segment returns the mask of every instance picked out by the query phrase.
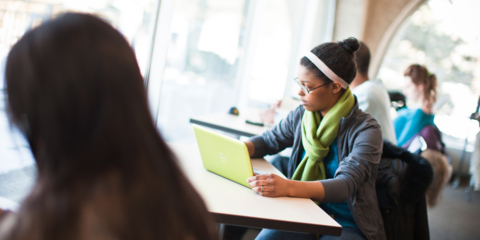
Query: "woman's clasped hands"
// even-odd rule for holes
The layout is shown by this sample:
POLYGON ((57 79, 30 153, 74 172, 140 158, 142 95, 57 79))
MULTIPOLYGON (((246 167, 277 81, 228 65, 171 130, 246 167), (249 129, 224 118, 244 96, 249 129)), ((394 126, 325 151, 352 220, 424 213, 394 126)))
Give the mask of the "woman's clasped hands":
POLYGON ((247 179, 247 182, 253 191, 257 192, 260 196, 274 197, 291 196, 289 191, 290 187, 289 180, 274 174, 270 173, 271 174, 265 174, 253 176, 247 179))

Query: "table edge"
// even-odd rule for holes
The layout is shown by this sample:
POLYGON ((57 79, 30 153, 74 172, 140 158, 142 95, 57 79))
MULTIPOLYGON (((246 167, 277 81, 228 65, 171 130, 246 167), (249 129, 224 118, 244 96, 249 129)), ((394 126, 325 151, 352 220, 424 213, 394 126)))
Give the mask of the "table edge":
POLYGON ((243 136, 250 137, 256 136, 256 134, 254 134, 247 132, 227 127, 222 126, 215 124, 209 123, 199 120, 192 118, 190 118, 189 122, 191 123, 200 125, 227 132, 234 134, 243 136))
POLYGON ((234 215, 209 212, 213 215, 216 222, 229 225, 235 225, 253 227, 273 229, 285 231, 297 232, 319 234, 323 235, 327 235, 340 236, 342 231, 342 226, 330 226, 296 222, 280 220, 268 219, 253 217, 249 217, 234 215))

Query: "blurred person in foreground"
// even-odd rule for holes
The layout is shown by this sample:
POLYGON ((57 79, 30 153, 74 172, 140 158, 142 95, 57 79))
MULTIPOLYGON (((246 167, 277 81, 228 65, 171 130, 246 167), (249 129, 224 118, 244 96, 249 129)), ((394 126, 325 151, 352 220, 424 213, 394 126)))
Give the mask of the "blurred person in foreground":
POLYGON ((412 64, 405 70, 404 75, 406 83, 403 93, 406 97, 406 99, 411 101, 417 105, 417 107, 411 108, 405 108, 398 111, 398 116, 394 120, 395 131, 397 138, 398 146, 420 154, 432 164, 434 172, 434 179, 427 193, 427 203, 429 207, 435 206, 439 201, 443 188, 447 183, 451 176, 452 168, 449 164, 448 157, 446 151, 445 144, 443 143, 441 133, 434 122, 434 106, 437 96, 437 79, 435 74, 429 72, 426 67, 418 64, 412 64))
POLYGON ((144 83, 134 53, 120 33, 107 23, 91 15, 67 13, 26 33, 13 47, 7 59, 6 78, 9 121, 22 131, 28 141, 37 164, 38 175, 33 188, 15 213, 3 212, 0 218, 0 239, 37 239, 41 240, 88 239, 216 239, 214 223, 202 200, 181 171, 174 156, 157 131, 149 112, 144 83))

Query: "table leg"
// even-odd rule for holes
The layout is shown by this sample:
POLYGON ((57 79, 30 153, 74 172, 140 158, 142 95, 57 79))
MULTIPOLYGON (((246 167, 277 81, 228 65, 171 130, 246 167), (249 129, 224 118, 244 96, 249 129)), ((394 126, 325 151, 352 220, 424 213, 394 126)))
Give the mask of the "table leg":
POLYGON ((223 240, 224 237, 225 225, 220 223, 218 225, 217 223, 218 233, 218 238, 219 240, 223 240))

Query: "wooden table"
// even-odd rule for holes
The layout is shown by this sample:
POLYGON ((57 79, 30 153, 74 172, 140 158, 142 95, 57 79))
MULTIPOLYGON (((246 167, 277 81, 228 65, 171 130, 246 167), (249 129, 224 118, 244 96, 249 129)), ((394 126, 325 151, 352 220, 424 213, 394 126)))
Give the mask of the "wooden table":
MULTIPOLYGON (((183 170, 190 181, 202 197, 206 204, 208 209, 213 215, 217 223, 262 228, 267 228, 287 231, 313 233, 324 235, 340 235, 342 227, 328 215, 310 199, 283 197, 274 198, 262 197, 250 189, 206 170, 203 166, 198 148, 194 146, 174 144, 168 144, 172 149, 179 159, 180 165, 183 170)), ((263 159, 252 159, 252 164, 254 168, 269 173, 273 173, 283 176, 278 170, 269 163, 263 159)))

